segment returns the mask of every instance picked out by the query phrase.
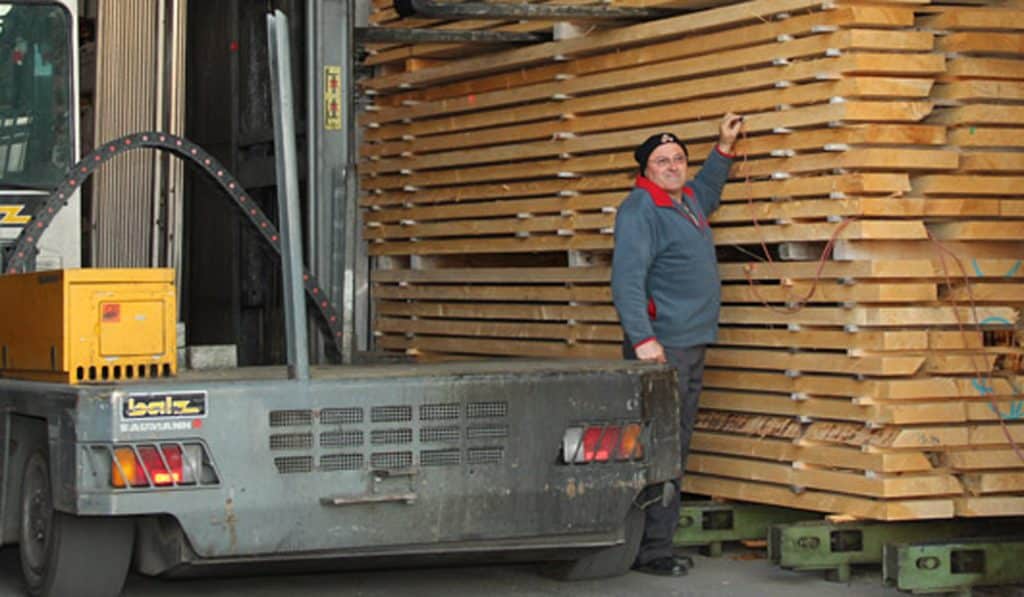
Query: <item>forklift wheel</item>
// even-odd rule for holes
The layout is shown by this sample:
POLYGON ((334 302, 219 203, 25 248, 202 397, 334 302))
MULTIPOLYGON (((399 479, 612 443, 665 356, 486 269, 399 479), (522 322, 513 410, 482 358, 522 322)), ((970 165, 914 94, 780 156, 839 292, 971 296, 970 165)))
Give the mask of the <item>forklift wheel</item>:
POLYGON ((554 562, 546 566, 544 571, 545 575, 564 581, 575 581, 596 579, 623 575, 629 571, 637 555, 644 531, 644 512, 632 505, 625 519, 625 540, 622 544, 596 551, 576 560, 561 562, 554 562))
POLYGON ((115 597, 120 594, 130 565, 133 546, 134 524, 131 519, 79 517, 55 511, 53 506, 48 461, 45 451, 35 451, 28 460, 24 472, 21 499, 21 521, 19 552, 24 577, 29 595, 45 597, 73 596, 80 597, 115 597))

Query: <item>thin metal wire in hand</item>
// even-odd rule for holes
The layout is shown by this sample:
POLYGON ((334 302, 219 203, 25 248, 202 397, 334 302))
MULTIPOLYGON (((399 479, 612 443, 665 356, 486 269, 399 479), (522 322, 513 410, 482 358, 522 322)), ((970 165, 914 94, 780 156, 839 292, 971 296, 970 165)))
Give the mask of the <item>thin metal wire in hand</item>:
MULTIPOLYGON (((213 156, 197 145, 181 137, 161 132, 140 132, 108 142, 84 157, 70 169, 65 178, 33 215, 29 224, 23 229, 14 246, 5 269, 6 273, 30 272, 38 241, 60 210, 89 177, 100 167, 115 157, 132 150, 148 148, 169 152, 195 164, 222 188, 275 252, 280 255, 281 248, 279 232, 241 185, 213 156)), ((323 333, 329 336, 332 343, 341 351, 342 331, 338 314, 315 277, 304 268, 303 281, 307 296, 316 306, 316 315, 323 333)))

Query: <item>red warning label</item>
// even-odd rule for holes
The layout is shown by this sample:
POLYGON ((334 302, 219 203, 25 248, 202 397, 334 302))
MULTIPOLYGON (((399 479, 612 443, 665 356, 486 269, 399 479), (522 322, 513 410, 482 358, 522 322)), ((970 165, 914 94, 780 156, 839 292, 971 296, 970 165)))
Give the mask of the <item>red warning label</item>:
POLYGON ((117 303, 106 303, 101 305, 101 319, 103 323, 116 323, 120 322, 121 314, 121 305, 117 303))

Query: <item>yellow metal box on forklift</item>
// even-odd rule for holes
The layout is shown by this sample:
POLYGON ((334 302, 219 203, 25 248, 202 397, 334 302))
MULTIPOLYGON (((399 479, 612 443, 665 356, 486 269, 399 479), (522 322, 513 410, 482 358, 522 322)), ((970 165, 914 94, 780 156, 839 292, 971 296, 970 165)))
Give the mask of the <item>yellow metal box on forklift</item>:
POLYGON ((176 336, 176 305, 173 269, 122 269, 92 268, 48 271, 0 276, 0 376, 13 378, 71 383, 100 383, 127 379, 170 376, 177 372, 176 336))

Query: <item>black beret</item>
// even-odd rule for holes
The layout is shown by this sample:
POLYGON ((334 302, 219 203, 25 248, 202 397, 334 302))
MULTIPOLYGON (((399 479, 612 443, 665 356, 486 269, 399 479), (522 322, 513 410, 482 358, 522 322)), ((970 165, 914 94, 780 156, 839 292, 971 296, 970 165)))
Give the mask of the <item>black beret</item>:
POLYGON ((642 172, 646 167, 649 157, 654 150, 661 145, 668 143, 674 143, 679 144, 688 160, 688 151, 685 145, 677 136, 668 132, 653 135, 647 138, 634 152, 634 156, 642 172))

